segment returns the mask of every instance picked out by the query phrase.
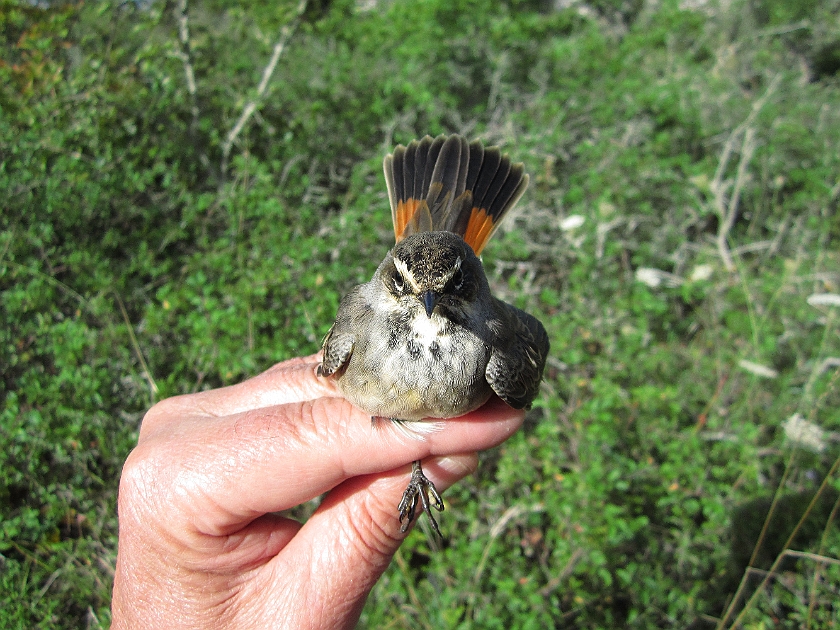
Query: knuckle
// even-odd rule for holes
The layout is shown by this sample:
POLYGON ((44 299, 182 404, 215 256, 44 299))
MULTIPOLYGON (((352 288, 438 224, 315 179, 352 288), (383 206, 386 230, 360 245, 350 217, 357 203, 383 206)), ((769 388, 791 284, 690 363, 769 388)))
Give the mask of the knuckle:
POLYGON ((119 486, 118 507, 121 519, 145 520, 148 514, 155 512, 155 507, 159 504, 162 491, 161 478, 162 467, 157 450, 142 444, 136 447, 129 455, 122 469, 119 486))
POLYGON ((146 413, 143 418, 140 431, 141 437, 155 431, 162 426, 171 423, 172 420, 185 414, 191 407, 185 404, 185 399, 189 398, 189 395, 182 395, 164 399, 154 404, 146 413))

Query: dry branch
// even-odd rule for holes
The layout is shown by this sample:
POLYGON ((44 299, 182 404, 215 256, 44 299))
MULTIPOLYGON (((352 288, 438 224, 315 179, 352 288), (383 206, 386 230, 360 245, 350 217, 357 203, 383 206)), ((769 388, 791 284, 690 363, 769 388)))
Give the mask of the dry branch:
POLYGON ((719 219, 719 225, 716 241, 717 247, 725 268, 730 272, 736 270, 728 244, 728 237, 736 219, 740 195, 747 177, 747 170, 756 148, 754 122, 763 107, 780 82, 780 76, 776 75, 763 95, 753 103, 750 113, 744 121, 731 132, 723 148, 715 174, 710 186, 713 194, 714 207, 719 219), (736 145, 740 138, 741 145, 739 162, 734 182, 724 177, 736 145), (726 195, 731 186, 732 194, 726 195))
POLYGON ((306 8, 308 0, 300 0, 296 9, 295 16, 286 24, 282 27, 277 41, 274 46, 271 58, 263 70, 262 77, 257 89, 256 95, 246 103, 238 119, 228 134, 222 145, 221 181, 225 182, 232 147, 242 130, 256 111, 257 107, 265 93, 269 82, 278 62, 302 15, 306 8))
POLYGON ((177 54, 178 58, 182 61, 184 68, 187 90, 190 97, 192 119, 189 133, 194 134, 197 128, 199 116, 199 111, 197 103, 197 89, 194 69, 192 63, 192 57, 189 30, 188 11, 187 0, 178 0, 176 6, 176 16, 178 24, 178 29, 180 48, 177 54))

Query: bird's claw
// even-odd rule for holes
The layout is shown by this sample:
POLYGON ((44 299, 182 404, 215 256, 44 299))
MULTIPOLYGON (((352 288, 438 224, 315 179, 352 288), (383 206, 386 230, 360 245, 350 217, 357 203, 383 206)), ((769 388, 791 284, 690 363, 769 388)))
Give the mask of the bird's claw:
POLYGON ((414 519, 418 503, 422 503, 422 509, 426 513, 437 536, 443 538, 431 510, 432 505, 439 511, 444 511, 444 504, 433 482, 426 477, 419 461, 413 462, 411 478, 398 506, 399 518, 401 525, 400 532, 405 533, 414 519), (433 500, 430 502, 430 493, 433 500))

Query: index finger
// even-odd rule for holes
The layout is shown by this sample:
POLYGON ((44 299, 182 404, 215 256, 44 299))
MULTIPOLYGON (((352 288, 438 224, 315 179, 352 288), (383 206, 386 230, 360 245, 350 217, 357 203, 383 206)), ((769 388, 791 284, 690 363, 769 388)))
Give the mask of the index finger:
POLYGON ((325 398, 342 397, 332 378, 317 377, 316 370, 321 358, 319 354, 295 358, 277 364, 260 374, 238 384, 188 395, 175 396, 159 402, 144 417, 140 433, 140 442, 156 430, 161 422, 170 422, 173 415, 184 417, 200 416, 213 417, 228 416, 252 410, 325 398))
POLYGON ((506 440, 521 424, 524 414, 495 397, 478 410, 457 418, 431 423, 433 431, 409 437, 390 422, 377 429, 371 426, 370 416, 341 398, 323 399, 264 408, 224 417, 171 418, 131 453, 122 472, 121 493, 135 487, 145 492, 152 479, 157 493, 175 506, 169 513, 185 515, 188 529, 215 536, 229 534, 263 514, 282 511, 324 493, 350 478, 383 472, 432 455, 452 455, 488 449, 506 440))

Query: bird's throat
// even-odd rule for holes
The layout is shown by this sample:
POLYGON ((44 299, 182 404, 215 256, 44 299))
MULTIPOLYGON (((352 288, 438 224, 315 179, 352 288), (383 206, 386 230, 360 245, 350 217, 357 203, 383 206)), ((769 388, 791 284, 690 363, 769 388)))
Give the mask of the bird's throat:
POLYGON ((428 348, 431 344, 436 343, 440 346, 442 340, 448 337, 448 330, 451 325, 449 321, 438 313, 434 312, 429 316, 423 312, 414 317, 410 325, 410 337, 417 343, 428 348))

